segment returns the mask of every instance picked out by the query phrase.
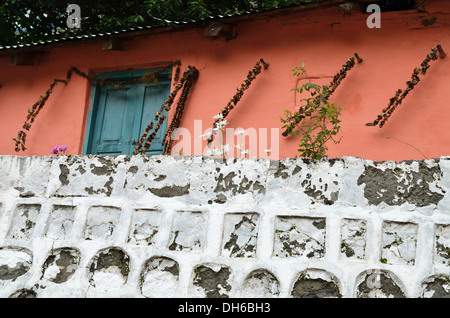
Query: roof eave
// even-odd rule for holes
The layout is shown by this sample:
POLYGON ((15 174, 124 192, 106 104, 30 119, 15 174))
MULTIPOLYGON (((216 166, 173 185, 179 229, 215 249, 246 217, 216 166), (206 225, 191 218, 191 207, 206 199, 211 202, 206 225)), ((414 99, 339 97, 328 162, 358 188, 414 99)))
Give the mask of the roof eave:
POLYGON ((73 46, 77 46, 81 44, 92 43, 111 38, 127 38, 127 39, 180 31, 190 29, 203 28, 212 21, 219 21, 223 23, 241 23, 250 21, 267 19, 304 12, 312 11, 329 8, 349 1, 347 0, 330 0, 274 9, 269 9, 262 11, 245 13, 226 16, 213 16, 196 21, 186 22, 172 22, 172 25, 166 26, 156 26, 136 27, 128 29, 89 35, 74 36, 61 39, 55 39, 40 43, 33 43, 0 47, 0 56, 2 56, 21 51, 42 51, 60 47, 73 46))

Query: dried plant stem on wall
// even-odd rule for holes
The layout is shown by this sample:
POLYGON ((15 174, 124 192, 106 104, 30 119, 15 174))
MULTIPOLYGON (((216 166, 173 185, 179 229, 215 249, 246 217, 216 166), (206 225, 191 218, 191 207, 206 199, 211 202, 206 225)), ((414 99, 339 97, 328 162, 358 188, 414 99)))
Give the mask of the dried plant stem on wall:
POLYGON ((408 94, 418 83, 420 81, 419 74, 424 75, 430 66, 429 63, 432 60, 436 60, 438 57, 438 48, 432 48, 430 52, 422 63, 420 67, 416 67, 413 72, 410 80, 406 82, 407 86, 406 90, 399 89, 396 91, 394 96, 390 100, 387 107, 382 110, 382 111, 373 122, 365 124, 367 126, 376 126, 378 125, 381 129, 385 123, 395 110, 402 102, 403 100, 408 94))
POLYGON ((151 70, 147 72, 142 76, 133 80, 124 82, 122 81, 113 81, 106 78, 100 79, 85 73, 75 67, 71 67, 67 72, 66 79, 59 79, 55 78, 48 89, 31 108, 28 109, 28 114, 25 122, 23 125, 23 130, 20 130, 16 138, 12 138, 15 143, 15 151, 17 152, 26 150, 25 144, 27 135, 25 131, 29 131, 33 122, 38 114, 42 109, 53 91, 54 87, 60 82, 66 85, 69 83, 73 73, 74 73, 86 79, 90 82, 98 84, 101 86, 110 85, 121 89, 125 89, 124 83, 141 83, 158 82, 159 76, 164 72, 177 65, 177 73, 181 64, 181 63, 178 59, 166 67, 155 70, 151 70))
POLYGON ((157 111, 154 118, 154 121, 149 124, 140 138, 140 139, 135 147, 133 154, 136 155, 140 153, 144 156, 151 145, 153 140, 156 136, 156 134, 167 116, 163 111, 169 111, 179 90, 183 88, 173 120, 164 138, 165 148, 165 153, 169 152, 172 144, 170 140, 168 143, 167 138, 171 138, 171 132, 178 127, 185 104, 193 82, 198 76, 198 71, 194 66, 189 66, 183 74, 179 82, 166 100, 161 106, 160 110, 157 111), (154 132, 148 137, 149 132, 154 128, 154 132), (158 122, 155 128, 154 127, 154 122, 158 122))
POLYGON ((419 152, 423 157, 425 159, 427 159, 424 153, 419 149, 413 145, 404 141, 398 139, 390 136, 386 136, 386 139, 392 139, 409 146, 413 148, 419 152))
POLYGON ((17 152, 26 150, 25 144, 26 138, 26 132, 23 130, 29 131, 34 120, 45 104, 57 83, 62 82, 67 84, 70 78, 69 75, 66 80, 58 79, 54 79, 49 88, 44 94, 40 96, 39 100, 30 108, 28 110, 28 114, 25 122, 22 128, 25 129, 19 131, 17 137, 12 139, 15 141, 15 151, 17 152))
POLYGON ((178 101, 176 110, 171 123, 167 131, 163 140, 164 146, 165 144, 164 154, 171 154, 171 152, 173 141, 171 137, 173 132, 179 127, 182 116, 185 108, 186 102, 193 84, 198 77, 199 71, 194 67, 190 67, 188 70, 189 74, 188 75, 182 90, 180 97, 178 101))
MULTIPOLYGON (((222 116, 216 119, 213 124, 213 128, 215 128, 217 124, 221 121, 226 118, 230 111, 235 107, 242 97, 244 93, 244 91, 248 89, 253 81, 257 75, 261 73, 263 67, 265 71, 268 67, 270 65, 261 58, 255 65, 252 70, 248 72, 248 74, 246 78, 243 82, 240 87, 237 88, 237 91, 220 113, 222 116)), ((213 129, 211 134, 207 140, 209 145, 213 141, 214 135, 217 130, 213 129)))
MULTIPOLYGON (((328 86, 328 90, 325 96, 319 95, 316 98, 316 104, 320 104, 320 98, 326 97, 324 99, 328 100, 330 96, 334 93, 336 89, 342 81, 346 76, 348 71, 349 71, 354 67, 355 63, 355 58, 352 57, 346 61, 343 65, 341 69, 333 78, 333 79, 328 86)), ((303 105, 302 105, 297 112, 285 120, 290 121, 290 124, 282 134, 285 137, 289 135, 301 121, 303 119, 310 114, 307 111, 306 113, 303 105)), ((355 53, 356 58, 357 57, 358 63, 361 63, 363 60, 359 57, 357 53, 355 53)))

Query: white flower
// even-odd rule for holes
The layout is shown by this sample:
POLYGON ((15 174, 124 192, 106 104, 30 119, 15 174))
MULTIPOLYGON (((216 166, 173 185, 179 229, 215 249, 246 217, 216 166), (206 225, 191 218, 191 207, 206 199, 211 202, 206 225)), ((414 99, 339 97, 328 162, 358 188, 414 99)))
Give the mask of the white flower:
POLYGON ((223 114, 221 113, 219 113, 219 114, 213 117, 213 119, 219 119, 223 118, 223 114))
POLYGON ((217 130, 216 131, 221 129, 228 124, 227 120, 222 120, 218 122, 214 125, 213 130, 217 130))
POLYGON ((266 149, 264 150, 266 153, 270 153, 271 151, 271 149, 266 149))
POLYGON ((247 149, 243 151, 243 152, 241 153, 245 155, 249 153, 249 150, 247 149))
POLYGON ((217 148, 211 148, 213 149, 209 149, 206 153, 207 156, 215 156, 219 154, 219 152, 217 148))
POLYGON ((212 131, 210 132, 208 132, 204 134, 199 136, 201 138, 205 137, 206 138, 210 137, 212 135, 212 131))
POLYGON ((236 147, 236 148, 241 151, 242 149, 242 145, 240 144, 234 146, 236 147))
POLYGON ((221 146, 222 153, 227 153, 229 150, 229 144, 226 144, 221 146))
POLYGON ((247 135, 249 134, 245 131, 247 130, 242 129, 238 129, 235 133, 235 135, 247 135))
POLYGON ((217 124, 222 127, 228 124, 227 120, 224 119, 224 120, 219 121, 217 124))

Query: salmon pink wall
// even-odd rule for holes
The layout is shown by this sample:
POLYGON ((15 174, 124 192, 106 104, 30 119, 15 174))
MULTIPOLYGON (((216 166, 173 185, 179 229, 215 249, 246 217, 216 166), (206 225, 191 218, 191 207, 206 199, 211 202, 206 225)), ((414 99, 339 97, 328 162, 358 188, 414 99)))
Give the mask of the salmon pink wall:
POLYGON ((272 159, 297 156, 298 137, 283 137, 280 119, 285 109, 296 110, 292 88, 308 79, 294 77, 290 69, 304 62, 311 81, 327 85, 346 60, 356 52, 364 59, 363 63, 355 65, 333 95, 330 101, 342 106, 341 144, 329 144, 328 157, 354 156, 375 160, 396 160, 432 158, 450 154, 450 134, 448 130, 450 115, 450 56, 430 62, 430 69, 382 128, 364 126, 375 119, 398 88, 404 89, 415 67, 419 67, 431 48, 439 44, 450 54, 450 3, 436 0, 425 3, 427 12, 408 11, 381 13, 381 29, 369 29, 365 24, 368 15, 353 11, 348 15, 334 8, 237 24, 238 37, 230 41, 206 38, 201 28, 130 39, 125 42, 125 51, 103 51, 101 42, 56 48, 46 51, 36 66, 11 66, 9 54, 0 58, 0 154, 37 155, 49 155, 55 145, 63 144, 69 146, 69 154, 81 154, 85 136, 87 115, 90 107, 90 86, 84 78, 74 75, 68 85, 58 84, 28 133, 26 152, 15 153, 13 141, 25 120, 28 110, 48 88, 54 78, 64 78, 68 69, 73 66, 91 74, 107 71, 164 65, 178 59, 182 61, 181 72, 190 64, 199 69, 199 77, 188 100, 181 124, 191 135, 192 145, 189 150, 186 135, 179 145, 184 145, 183 153, 200 155, 207 142, 200 143, 200 135, 213 124, 213 118, 227 103, 258 60, 262 58, 271 66, 259 74, 236 107, 227 118, 229 128, 267 129, 267 143, 251 149, 250 156, 266 156, 263 148, 273 148, 272 159), (434 24, 425 27, 423 20, 437 17, 434 24), (277 129, 278 134, 269 134, 277 129))

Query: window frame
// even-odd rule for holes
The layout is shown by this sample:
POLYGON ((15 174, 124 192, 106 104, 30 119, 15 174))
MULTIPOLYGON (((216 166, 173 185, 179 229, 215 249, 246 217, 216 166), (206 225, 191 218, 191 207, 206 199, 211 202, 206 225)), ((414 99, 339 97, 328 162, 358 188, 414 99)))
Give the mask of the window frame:
MULTIPOLYGON (((86 127, 84 137, 84 141, 81 154, 86 155, 92 154, 94 134, 96 126, 98 110, 98 105, 100 97, 102 91, 99 83, 93 83, 91 87, 92 88, 91 97, 91 106, 88 112, 86 122, 86 127)), ((163 65, 159 67, 155 67, 140 69, 127 70, 103 72, 95 75, 95 79, 103 79, 107 78, 113 81, 128 81, 142 77, 146 72, 164 69, 163 65)), ((171 92, 172 74, 172 69, 164 70, 160 75, 160 82, 168 84, 171 92)), ((138 130, 142 130, 140 126, 138 130)), ((165 119, 168 123, 168 118, 165 119)), ((142 117, 142 110, 141 115, 142 117)))

